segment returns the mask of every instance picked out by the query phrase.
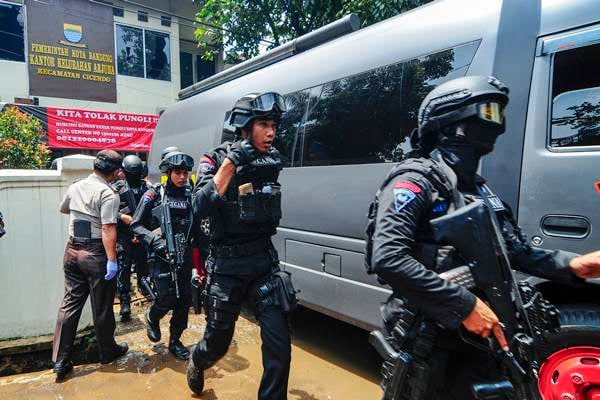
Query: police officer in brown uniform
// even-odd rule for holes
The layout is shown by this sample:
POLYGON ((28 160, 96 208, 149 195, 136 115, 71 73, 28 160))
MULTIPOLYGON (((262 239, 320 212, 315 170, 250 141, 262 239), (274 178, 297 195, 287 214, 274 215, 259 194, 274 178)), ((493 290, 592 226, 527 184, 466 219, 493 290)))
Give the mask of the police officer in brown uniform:
POLYGON ((55 363, 54 371, 60 381, 74 368, 71 358, 73 345, 80 316, 88 295, 91 295, 92 312, 95 330, 98 343, 101 363, 109 363, 127 352, 128 348, 127 344, 117 344, 114 339, 115 323, 113 311, 113 304, 115 293, 115 283, 114 278, 117 272, 116 237, 116 228, 119 206, 119 198, 108 184, 116 179, 123 159, 117 152, 110 150, 103 150, 98 153, 94 163, 94 172, 86 178, 71 185, 60 205, 61 213, 70 214, 69 231, 69 240, 64 253, 65 294, 59 310, 54 338, 52 359, 55 363))

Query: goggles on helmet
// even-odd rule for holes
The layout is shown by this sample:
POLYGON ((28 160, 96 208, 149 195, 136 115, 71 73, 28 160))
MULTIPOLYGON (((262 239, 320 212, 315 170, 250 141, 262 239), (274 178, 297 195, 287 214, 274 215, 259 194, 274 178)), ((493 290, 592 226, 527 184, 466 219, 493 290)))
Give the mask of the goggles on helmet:
POLYGON ((470 118, 476 118, 482 122, 494 124, 499 128, 503 128, 505 120, 505 104, 494 101, 490 101, 488 102, 484 102, 471 104, 454 111, 449 112, 430 119, 424 126, 420 128, 421 132, 434 131, 446 126, 448 126, 470 118))
POLYGON ((482 119, 482 120, 502 125, 504 122, 505 106, 499 103, 495 102, 477 103, 478 109, 478 118, 482 119))
POLYGON ((167 154, 163 160, 162 164, 163 168, 170 169, 180 169, 178 168, 185 169, 191 171, 194 165, 194 161, 190 156, 186 154, 179 153, 170 156, 167 154))
POLYGON ((286 112, 287 110, 284 98, 280 94, 272 92, 268 92, 260 95, 255 98, 249 103, 252 108, 252 112, 257 115, 267 114, 273 111, 276 106, 281 113, 286 112))

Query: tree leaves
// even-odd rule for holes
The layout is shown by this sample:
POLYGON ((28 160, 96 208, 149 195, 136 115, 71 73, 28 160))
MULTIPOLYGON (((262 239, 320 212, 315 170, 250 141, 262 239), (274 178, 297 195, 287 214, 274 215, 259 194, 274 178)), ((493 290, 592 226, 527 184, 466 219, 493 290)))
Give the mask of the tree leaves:
POLYGON ((44 132, 39 121, 26 114, 19 111, 17 107, 9 107, 0 113, 0 169, 10 168, 17 169, 34 169, 43 168, 49 162, 50 152, 48 148, 43 142, 44 132))
POLYGON ((364 26, 386 19, 426 3, 432 0, 206 0, 195 18, 199 26, 196 30, 196 39, 210 42, 216 47, 206 51, 205 58, 212 59, 222 48, 225 52, 225 62, 236 63, 250 58, 259 54, 261 47, 270 49, 316 29, 348 14, 354 12, 358 14, 364 26))

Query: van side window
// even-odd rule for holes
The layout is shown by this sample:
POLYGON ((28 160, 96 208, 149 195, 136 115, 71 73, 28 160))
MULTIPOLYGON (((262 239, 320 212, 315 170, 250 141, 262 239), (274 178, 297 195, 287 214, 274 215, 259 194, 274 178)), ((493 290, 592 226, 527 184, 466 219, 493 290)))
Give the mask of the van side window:
POLYGON ((559 52, 554 55, 552 90, 552 111, 550 145, 554 147, 593 146, 600 146, 600 73, 600 44, 559 52))
POLYGON ((479 45, 478 41, 415 59, 374 69, 366 72, 321 85, 311 89, 307 114, 302 124, 303 132, 301 166, 362 164, 401 161, 410 149, 409 136, 416 123, 419 105, 427 93, 442 82, 465 74, 479 45))
POLYGON ((303 90, 301 91, 292 93, 285 95, 287 111, 284 115, 278 127, 274 143, 274 147, 278 149, 281 154, 284 167, 299 166, 300 164, 299 156, 301 147, 301 133, 305 118, 309 94, 309 90, 303 90))

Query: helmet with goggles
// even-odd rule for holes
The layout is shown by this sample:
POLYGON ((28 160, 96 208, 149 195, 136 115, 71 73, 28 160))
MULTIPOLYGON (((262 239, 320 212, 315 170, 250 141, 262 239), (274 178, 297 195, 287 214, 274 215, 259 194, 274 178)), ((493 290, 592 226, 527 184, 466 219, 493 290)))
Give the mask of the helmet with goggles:
POLYGON ((467 76, 446 82, 433 89, 425 98, 420 107, 418 117, 418 130, 414 132, 411 141, 414 146, 432 139, 440 133, 447 136, 453 134, 447 128, 452 128, 457 126, 461 123, 469 121, 480 125, 494 135, 501 135, 505 130, 505 124, 504 111, 508 101, 509 90, 504 84, 494 77, 479 76, 467 76))
POLYGON ((194 165, 194 161, 192 157, 182 152, 178 151, 172 151, 164 156, 159 166, 160 172, 165 173, 174 169, 181 169, 191 171, 194 165))
POLYGON ((283 113, 287 111, 285 100, 281 95, 275 92, 267 92, 265 93, 252 93, 244 96, 237 101, 231 111, 229 122, 230 125, 236 128, 244 128, 252 121, 257 118, 264 118, 278 121, 282 118, 283 113))

